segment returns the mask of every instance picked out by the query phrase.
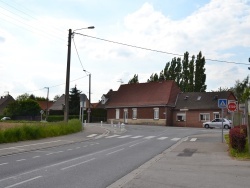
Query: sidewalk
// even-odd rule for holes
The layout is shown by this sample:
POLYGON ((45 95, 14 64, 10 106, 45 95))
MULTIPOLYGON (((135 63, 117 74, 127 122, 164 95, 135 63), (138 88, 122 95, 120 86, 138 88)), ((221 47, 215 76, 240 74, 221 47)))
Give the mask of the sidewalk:
POLYGON ((185 141, 183 139, 173 146, 124 177, 107 188, 120 188, 118 187, 127 188, 170 188, 174 187, 181 188, 236 188, 243 188, 250 187, 250 161, 238 161, 233 159, 229 156, 227 151, 228 147, 225 143, 221 143, 221 139, 220 135, 205 134, 201 135, 191 136, 197 138, 196 142, 185 141))
POLYGON ((82 132, 80 132, 73 134, 55 137, 50 138, 46 138, 38 140, 24 141, 14 143, 0 144, 0 156, 2 156, 24 152, 41 149, 53 147, 63 145, 69 144, 77 142, 81 142, 92 139, 87 137, 87 136, 91 134, 101 134, 106 135, 115 133, 118 134, 126 130, 123 130, 109 126, 104 124, 102 127, 101 124, 97 124, 91 123, 92 124, 87 124, 82 132))

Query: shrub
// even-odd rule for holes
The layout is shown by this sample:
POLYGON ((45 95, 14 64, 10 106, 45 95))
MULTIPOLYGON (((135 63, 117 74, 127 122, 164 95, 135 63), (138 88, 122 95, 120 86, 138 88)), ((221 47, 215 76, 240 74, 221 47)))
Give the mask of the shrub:
POLYGON ((244 129, 237 127, 236 128, 232 128, 229 133, 230 145, 232 148, 238 150, 236 151, 241 152, 245 149, 246 141, 246 133, 245 135, 244 129))
POLYGON ((246 137, 247 137, 247 125, 237 125, 239 126, 234 126, 234 128, 242 129, 242 130, 246 137))

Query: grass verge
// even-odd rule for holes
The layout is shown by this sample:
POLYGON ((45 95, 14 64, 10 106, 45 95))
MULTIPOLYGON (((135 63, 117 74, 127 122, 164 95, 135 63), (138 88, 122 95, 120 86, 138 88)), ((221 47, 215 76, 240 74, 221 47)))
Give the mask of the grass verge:
POLYGON ((230 145, 229 136, 229 134, 227 134, 224 136, 227 144, 228 144, 229 148, 229 154, 233 157, 239 160, 250 160, 250 155, 248 145, 248 140, 246 141, 246 145, 244 150, 242 152, 238 152, 235 148, 234 150, 230 145))
POLYGON ((27 140, 33 140, 50 137, 65 135, 78 132, 82 130, 82 126, 80 121, 77 119, 73 119, 68 121, 68 123, 64 122, 47 122, 23 123, 23 125, 2 130, 0 130, 0 143, 6 143, 22 141, 27 140))

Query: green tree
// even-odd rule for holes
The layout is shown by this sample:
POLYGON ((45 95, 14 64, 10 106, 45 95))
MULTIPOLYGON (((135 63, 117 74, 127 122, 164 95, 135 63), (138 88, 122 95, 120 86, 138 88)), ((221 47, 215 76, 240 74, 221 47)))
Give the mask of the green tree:
POLYGON ((198 53, 197 58, 195 62, 195 71, 194 88, 194 92, 196 92, 205 91, 207 86, 205 84, 206 80, 205 67, 204 69, 205 63, 205 59, 206 58, 202 57, 202 53, 200 51, 199 54, 198 53))
POLYGON ((81 91, 77 89, 76 85, 73 89, 72 87, 70 93, 69 97, 70 95, 69 106, 69 114, 72 115, 77 115, 79 114, 80 104, 80 97, 81 91))
POLYGON ((245 102, 246 98, 250 96, 247 96, 248 91, 247 88, 249 88, 249 78, 248 76, 244 79, 242 80, 244 81, 236 80, 236 82, 234 86, 233 91, 236 97, 240 103, 241 103, 245 102))
POLYGON ((139 83, 138 79, 138 75, 135 74, 133 78, 129 80, 128 84, 137 83, 139 83))
POLYGON ((26 93, 25 94, 19 95, 16 99, 16 100, 21 101, 23 101, 29 99, 30 95, 26 93))
POLYGON ((38 103, 34 100, 30 99, 25 99, 27 100, 17 100, 9 104, 6 108, 4 114, 10 116, 34 116, 39 115, 41 109, 38 103))
POLYGON ((151 78, 146 81, 148 82, 158 82, 159 81, 159 77, 157 73, 153 74, 149 77, 151 78))

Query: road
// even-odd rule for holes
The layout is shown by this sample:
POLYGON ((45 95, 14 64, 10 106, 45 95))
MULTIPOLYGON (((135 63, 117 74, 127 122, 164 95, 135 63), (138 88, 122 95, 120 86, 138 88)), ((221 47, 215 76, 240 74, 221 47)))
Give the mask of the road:
POLYGON ((51 148, 38 150, 0 157, 0 187, 10 188, 13 187, 23 187, 27 188, 42 187, 55 187, 66 188, 70 187, 99 188, 106 187, 132 171, 184 138, 191 142, 197 140, 191 136, 193 135, 216 130, 208 130, 192 128, 181 128, 154 126, 126 126, 126 132, 121 135, 115 134, 104 136, 96 134, 87 135, 93 139, 83 142, 70 144, 51 148))

